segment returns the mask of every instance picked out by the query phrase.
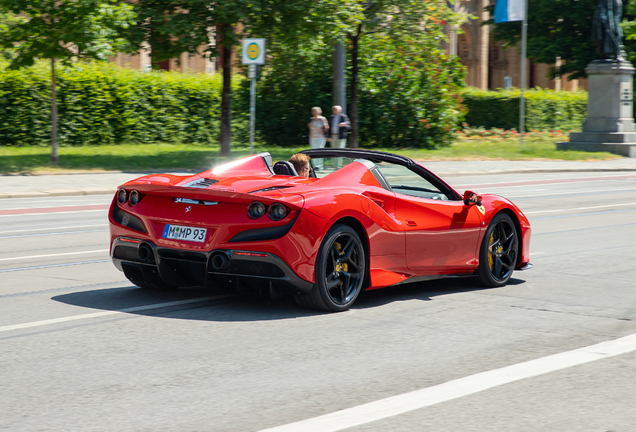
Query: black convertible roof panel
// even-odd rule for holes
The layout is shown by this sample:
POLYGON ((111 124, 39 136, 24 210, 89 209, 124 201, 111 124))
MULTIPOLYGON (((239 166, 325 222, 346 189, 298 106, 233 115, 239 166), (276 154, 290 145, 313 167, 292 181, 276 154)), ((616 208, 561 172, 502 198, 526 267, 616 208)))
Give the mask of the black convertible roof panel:
POLYGON ((407 166, 411 166, 416 165, 414 161, 407 157, 390 153, 371 150, 359 149, 346 149, 334 148, 324 148, 322 149, 312 149, 304 150, 300 152, 310 157, 314 157, 318 158, 323 157, 349 157, 353 159, 366 159, 372 161, 385 161, 407 166))

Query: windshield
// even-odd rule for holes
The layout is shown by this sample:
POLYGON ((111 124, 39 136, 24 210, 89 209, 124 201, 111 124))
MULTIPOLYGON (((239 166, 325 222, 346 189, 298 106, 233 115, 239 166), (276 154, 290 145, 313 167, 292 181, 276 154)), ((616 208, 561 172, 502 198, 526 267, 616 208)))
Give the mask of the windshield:
POLYGON ((386 180, 394 192, 405 195, 422 198, 442 200, 448 200, 448 197, 435 186, 423 177, 403 166, 378 160, 375 164, 386 180))

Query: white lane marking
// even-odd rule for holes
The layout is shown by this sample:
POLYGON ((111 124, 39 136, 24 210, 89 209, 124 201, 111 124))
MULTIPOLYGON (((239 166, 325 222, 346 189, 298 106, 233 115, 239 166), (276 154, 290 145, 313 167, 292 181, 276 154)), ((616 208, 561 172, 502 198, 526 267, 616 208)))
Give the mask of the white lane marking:
MULTIPOLYGON (((521 186, 498 186, 490 188, 484 188, 484 190, 500 189, 517 188, 523 187, 526 188, 530 189, 532 187, 527 185, 523 185, 521 186)), ((531 189, 534 191, 544 191, 553 190, 555 189, 551 189, 547 188, 549 189, 531 189)))
MULTIPOLYGON (((580 176, 582 177, 553 178, 549 179, 531 180, 524 180, 508 182, 503 182, 487 183, 490 185, 512 185, 509 187, 530 187, 534 185, 547 186, 552 186, 567 183, 577 183, 583 181, 591 181, 599 179, 597 177, 580 176), (554 181, 558 183, 546 183, 554 181), (519 185, 513 186, 518 183, 523 183, 519 185), (538 181, 542 183, 534 183, 538 181)), ((609 179, 603 176, 601 181, 616 180, 622 180, 626 177, 632 177, 634 174, 626 174, 613 176, 609 179)), ((474 182, 473 185, 468 184, 453 186, 459 188, 467 188, 474 187, 474 182)), ((500 186, 491 186, 495 188, 500 186)))
POLYGON ((596 212, 576 214, 556 216, 551 216, 532 218, 528 219, 532 221, 539 220, 544 220, 564 218, 581 217, 596 216, 594 215, 619 213, 630 212, 636 211, 636 208, 632 209, 620 210, 612 210, 608 211, 596 212))
POLYGON ((45 233, 31 234, 27 234, 8 236, 0 236, 0 239, 23 238, 24 237, 49 236, 56 235, 74 234, 83 233, 101 232, 108 231, 108 229, 97 229, 95 230, 89 230, 71 231, 61 232, 45 233))
MULTIPOLYGON (((16 205, 15 201, 24 201, 24 205, 29 205, 35 203, 51 203, 52 201, 57 203, 66 202, 78 202, 84 204, 89 196, 87 195, 77 195, 75 199, 70 198, 68 199, 57 199, 61 197, 52 196, 47 198, 41 199, 36 200, 31 198, 4 198, 2 202, 12 203, 16 205)), ((96 200, 100 203, 108 203, 112 201, 112 196, 108 197, 105 197, 102 201, 96 200)), ((91 195, 94 200, 95 195, 91 195)))
POLYGON ((387 398, 302 421, 262 430, 259 432, 333 432, 376 421, 476 393, 509 383, 546 374, 571 367, 636 351, 636 333, 621 338, 520 363, 513 365, 468 376, 434 386, 387 398))
POLYGON ((0 231, 0 234, 11 233, 25 232, 42 231, 52 230, 67 229, 81 228, 92 227, 101 227, 108 226, 108 224, 101 223, 101 224, 84 225, 76 226, 53 227, 49 228, 24 229, 20 230, 16 230, 0 231))
POLYGON ((574 196, 585 195, 589 195, 599 193, 607 193, 609 194, 617 192, 628 191, 636 191, 636 189, 630 188, 628 189, 623 189, 601 190, 587 190, 579 192, 571 191, 561 191, 561 192, 553 190, 553 193, 548 194, 526 195, 522 195, 520 196, 510 195, 516 199, 534 197, 547 197, 552 196, 559 197, 565 195, 574 196))
POLYGON ((108 204, 113 200, 109 200, 106 202, 99 202, 95 203, 85 202, 81 202, 76 205, 68 206, 70 205, 65 205, 59 206, 61 205, 47 206, 28 207, 6 208, 0 208, 0 210, 18 210, 41 209, 49 208, 72 207, 78 207, 90 205, 104 205, 108 204))
POLYGON ((48 216, 65 214, 74 213, 72 214, 95 212, 107 212, 107 209, 103 209, 101 210, 80 210, 64 212, 58 212, 36 213, 13 214, 0 215, 0 217, 11 217, 32 216, 48 216))
POLYGON ((85 254, 99 253, 104 252, 109 252, 109 249, 101 249, 99 250, 73 252, 54 254, 41 255, 27 256, 19 257, 1 258, 0 261, 17 260, 37 258, 52 257, 72 255, 85 254))
POLYGON ((547 252, 531 252, 531 255, 537 255, 544 254, 547 252))
POLYGON ((550 210, 536 211, 524 212, 525 215, 531 214, 548 213, 568 211, 585 210, 603 208, 636 205, 636 202, 630 203, 615 204, 598 206, 582 207, 576 208, 558 209, 550 210))
POLYGON ((126 313, 130 313, 152 309, 175 306, 229 297, 233 297, 232 293, 214 296, 204 297, 156 304, 134 307, 112 311, 106 311, 94 313, 78 315, 46 320, 0 327, 0 332, 41 326, 66 322, 100 317, 105 316, 126 313))
POLYGON ((111 262, 111 259, 105 259, 103 260, 86 261, 80 262, 76 262, 56 264, 35 266, 17 268, 13 268, 5 269, 0 270, 0 273, 8 272, 21 271, 35 270, 40 269, 60 267, 90 264, 107 262, 111 262))

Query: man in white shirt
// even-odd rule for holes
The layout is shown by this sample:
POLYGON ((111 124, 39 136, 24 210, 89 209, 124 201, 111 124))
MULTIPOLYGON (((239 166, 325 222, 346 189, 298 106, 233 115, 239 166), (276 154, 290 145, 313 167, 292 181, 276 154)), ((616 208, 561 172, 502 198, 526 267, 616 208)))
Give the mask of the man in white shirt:
POLYGON ((342 113, 342 107, 337 105, 332 108, 333 114, 330 119, 329 123, 330 127, 329 137, 326 141, 330 141, 332 148, 345 148, 347 139, 348 131, 350 128, 350 121, 347 115, 342 113))

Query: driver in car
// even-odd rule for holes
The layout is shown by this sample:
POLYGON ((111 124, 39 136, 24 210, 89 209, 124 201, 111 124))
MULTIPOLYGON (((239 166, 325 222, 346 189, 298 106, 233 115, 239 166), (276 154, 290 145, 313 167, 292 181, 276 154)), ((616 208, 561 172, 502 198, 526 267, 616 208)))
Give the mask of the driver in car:
POLYGON ((290 163, 292 163, 299 177, 308 178, 310 173, 310 157, 304 154, 299 153, 293 155, 289 160, 290 163))

